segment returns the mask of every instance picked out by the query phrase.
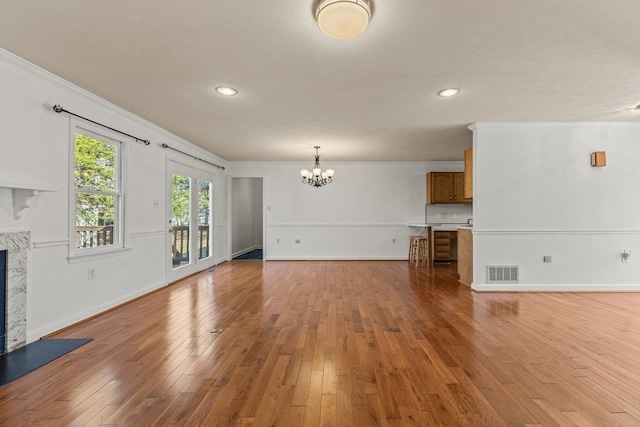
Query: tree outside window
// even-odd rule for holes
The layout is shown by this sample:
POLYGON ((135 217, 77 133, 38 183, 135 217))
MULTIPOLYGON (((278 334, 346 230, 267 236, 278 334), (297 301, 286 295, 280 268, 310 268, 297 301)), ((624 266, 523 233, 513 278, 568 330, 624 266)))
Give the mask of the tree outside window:
POLYGON ((91 248, 119 243, 118 239, 119 215, 121 196, 119 189, 118 169, 119 145, 112 142, 108 142, 86 134, 76 133, 75 138, 74 156, 75 162, 73 171, 76 203, 76 248, 91 248))

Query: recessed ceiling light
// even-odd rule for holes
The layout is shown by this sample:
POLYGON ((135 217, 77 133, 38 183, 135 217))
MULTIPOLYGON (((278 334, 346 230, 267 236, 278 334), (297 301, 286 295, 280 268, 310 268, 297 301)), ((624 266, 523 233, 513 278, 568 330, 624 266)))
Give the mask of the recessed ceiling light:
POLYGON ((233 88, 221 86, 222 87, 218 87, 214 90, 220 94, 227 96, 233 96, 237 94, 237 90, 233 88))
POLYGON ((438 94, 442 97, 448 97, 453 96, 459 93, 460 91, 459 89, 455 88, 448 88, 450 89, 445 89, 440 91, 438 94))

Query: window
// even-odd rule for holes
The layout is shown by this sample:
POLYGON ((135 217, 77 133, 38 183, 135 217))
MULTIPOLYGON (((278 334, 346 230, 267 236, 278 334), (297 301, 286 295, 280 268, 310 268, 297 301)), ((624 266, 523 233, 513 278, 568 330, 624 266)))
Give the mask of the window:
POLYGON ((123 247, 123 209, 122 166, 123 162, 122 143, 111 138, 93 132, 76 125, 73 137, 73 162, 71 198, 72 214, 72 254, 78 255, 94 253, 123 247))

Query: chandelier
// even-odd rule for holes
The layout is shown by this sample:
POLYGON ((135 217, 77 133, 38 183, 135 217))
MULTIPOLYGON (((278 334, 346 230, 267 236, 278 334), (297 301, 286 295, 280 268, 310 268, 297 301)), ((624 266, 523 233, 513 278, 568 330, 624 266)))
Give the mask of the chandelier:
POLYGON ((326 171, 322 171, 319 162, 320 155, 318 154, 318 150, 321 146, 315 146, 316 151, 315 158, 315 163, 313 169, 310 171, 306 169, 301 170, 300 173, 302 177, 302 182, 309 185, 314 187, 319 188, 323 186, 332 182, 332 178, 334 175, 334 169, 327 169, 326 171))

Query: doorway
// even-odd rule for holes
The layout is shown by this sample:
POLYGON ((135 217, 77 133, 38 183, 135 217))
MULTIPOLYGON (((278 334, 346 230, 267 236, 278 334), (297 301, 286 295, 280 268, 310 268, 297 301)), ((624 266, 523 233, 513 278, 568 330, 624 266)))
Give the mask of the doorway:
POLYGON ((263 187, 263 178, 239 178, 231 178, 231 243, 231 259, 236 260, 264 260, 265 256, 264 237, 263 187))
POLYGON ((215 180, 214 175, 168 160, 168 188, 169 192, 168 215, 170 228, 169 233, 169 268, 168 279, 170 283, 207 268, 215 264, 213 225, 213 208, 214 196, 213 191, 215 180))

